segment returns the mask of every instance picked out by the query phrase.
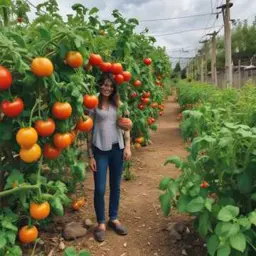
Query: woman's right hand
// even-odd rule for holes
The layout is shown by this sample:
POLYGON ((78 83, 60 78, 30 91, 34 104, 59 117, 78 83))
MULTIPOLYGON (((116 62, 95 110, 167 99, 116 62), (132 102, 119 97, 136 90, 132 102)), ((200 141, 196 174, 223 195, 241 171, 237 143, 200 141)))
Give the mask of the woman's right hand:
POLYGON ((92 171, 95 172, 97 171, 96 161, 94 157, 93 157, 89 159, 89 165, 92 171))

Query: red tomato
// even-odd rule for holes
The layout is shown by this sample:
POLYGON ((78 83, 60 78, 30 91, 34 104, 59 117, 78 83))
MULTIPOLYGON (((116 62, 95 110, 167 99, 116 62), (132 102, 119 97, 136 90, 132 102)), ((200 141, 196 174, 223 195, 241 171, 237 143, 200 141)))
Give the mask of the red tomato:
POLYGON ((143 97, 146 98, 150 98, 150 92, 143 92, 143 97))
POLYGON ((48 119, 44 121, 45 120, 37 120, 35 124, 35 128, 38 134, 43 137, 47 137, 52 135, 54 133, 55 129, 56 125, 55 127, 55 121, 54 123, 53 119, 49 118, 48 119))
POLYGON ((59 149, 64 149, 71 145, 72 141, 71 142, 71 137, 69 133, 56 133, 53 138, 54 145, 59 149))
POLYGON ((52 160, 57 158, 61 153, 61 150, 49 144, 45 144, 44 146, 43 153, 44 157, 52 160))
POLYGON ((125 83, 126 82, 130 81, 131 77, 131 73, 128 71, 123 71, 122 75, 123 75, 125 83))
POLYGON ((22 100, 23 99, 17 98, 12 101, 12 102, 5 100, 1 103, 1 109, 3 113, 7 116, 12 118, 15 117, 16 117, 21 114, 24 108, 24 104, 22 100))
POLYGON ((122 65, 119 63, 113 63, 111 69, 112 73, 115 74, 121 74, 123 71, 122 65))
POLYGON ((92 53, 91 55, 90 53, 89 62, 92 66, 100 66, 103 62, 102 57, 100 55, 92 53))
POLYGON ((72 113, 72 109, 71 105, 67 102, 55 102, 52 108, 52 113, 55 118, 62 120, 68 119, 71 115, 72 113))
POLYGON ((0 92, 1 90, 5 90, 9 88, 10 88, 10 87, 12 83, 12 77, 11 73, 5 68, 6 67, 0 66, 0 92))
POLYGON ((137 93, 136 92, 132 92, 130 95, 130 98, 136 98, 137 97, 137 93))
POLYGON ((120 85, 124 82, 124 78, 122 74, 118 74, 115 76, 115 80, 118 85, 120 85))
POLYGON ((152 61, 151 58, 147 58, 145 59, 144 60, 144 64, 149 65, 153 62, 152 61))
POLYGON ((82 119, 78 122, 77 127, 78 130, 84 132, 89 132, 93 127, 93 119, 88 116, 86 116, 85 120, 82 120, 82 119))
POLYGON ((134 83, 135 88, 136 87, 140 87, 141 85, 141 81, 140 80, 136 80, 134 83))
POLYGON ((83 103, 85 107, 89 109, 93 109, 97 107, 99 102, 98 97, 95 95, 85 95, 83 98, 83 103))
POLYGON ((111 70, 112 66, 110 62, 104 62, 100 64, 100 70, 103 72, 111 72, 111 70))
POLYGON ((139 104, 138 107, 141 111, 142 110, 145 108, 143 104, 139 104))

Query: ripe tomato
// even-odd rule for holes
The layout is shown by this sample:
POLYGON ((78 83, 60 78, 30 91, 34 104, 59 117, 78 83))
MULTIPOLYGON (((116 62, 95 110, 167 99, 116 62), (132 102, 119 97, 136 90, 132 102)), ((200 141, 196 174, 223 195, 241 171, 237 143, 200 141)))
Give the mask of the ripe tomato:
POLYGON ((137 97, 137 93, 136 92, 132 92, 130 95, 130 98, 136 98, 137 97))
POLYGON ((89 109, 93 109, 97 107, 99 102, 98 97, 95 95, 85 95, 83 98, 83 103, 85 107, 89 109))
POLYGON ((138 107, 141 111, 142 110, 146 107, 142 104, 139 104, 138 107))
POLYGON ((136 149, 141 148, 141 144, 139 143, 135 143, 135 147, 136 149))
POLYGON ((158 108, 158 103, 154 102, 151 104, 151 107, 155 109, 156 108, 158 108))
POLYGON ((135 139, 135 142, 141 144, 144 142, 144 137, 139 137, 135 139))
POLYGON ((141 85, 141 81, 140 80, 136 80, 134 83, 135 88, 136 87, 140 87, 141 85))
POLYGON ((92 66, 100 66, 103 62, 102 57, 100 55, 92 53, 91 55, 90 53, 89 62, 92 66))
POLYGON ((148 98, 143 98, 140 100, 144 103, 142 104, 149 104, 150 103, 150 99, 148 98))
POLYGON ((209 187, 209 183, 205 181, 203 181, 200 186, 202 188, 208 188, 209 187))
POLYGON ((3 113, 7 116, 12 118, 15 117, 16 117, 21 114, 24 108, 24 104, 22 100, 23 99, 17 98, 12 101, 14 102, 11 102, 7 100, 2 101, 1 105, 1 109, 3 113))
POLYGON ((83 57, 80 52, 76 51, 69 51, 67 54, 66 59, 65 57, 66 62, 69 66, 73 68, 77 68, 83 65, 83 57))
POLYGON ((145 66, 146 65, 150 65, 152 62, 151 58, 145 58, 144 61, 145 66))
POLYGON ((111 70, 112 66, 110 62, 104 62, 100 64, 100 70, 103 72, 111 72, 111 70))
POLYGON ((52 108, 52 113, 55 118, 62 120, 68 119, 71 115, 72 113, 72 109, 71 105, 67 102, 55 102, 52 108))
POLYGON ((128 118, 124 118, 122 117, 118 119, 118 126, 122 129, 126 131, 131 130, 133 124, 131 120, 128 118))
POLYGON ((113 63, 111 68, 111 72, 114 74, 121 74, 123 72, 123 68, 121 64, 119 63, 113 63))
POLYGON ((38 136, 46 137, 51 136, 54 132, 56 127, 55 125, 55 121, 54 123, 53 119, 49 118, 48 119, 44 121, 45 120, 37 120, 35 124, 35 128, 37 132, 40 135, 38 136))
POLYGON ((48 159, 53 160, 57 158, 61 153, 61 150, 49 144, 45 144, 44 146, 43 153, 44 157, 48 159))
POLYGON ((24 226, 20 229, 19 234, 19 238, 20 242, 25 243, 23 244, 27 244, 33 242, 37 239, 38 235, 38 231, 36 227, 34 226, 29 227, 27 224, 26 226, 24 226))
POLYGON ((9 88, 10 88, 10 87, 12 83, 12 76, 8 69, 4 68, 6 67, 0 66, 0 91, 5 90, 9 88))
POLYGON ((71 206, 73 210, 77 211, 80 210, 81 207, 85 205, 85 203, 86 203, 84 198, 78 198, 78 199, 73 201, 71 206))
POLYGON ((115 80, 118 85, 120 85, 124 82, 124 78, 122 74, 118 74, 115 76, 115 80))
POLYGON ((53 138, 53 142, 56 148, 60 149, 64 149, 71 145, 71 138, 70 133, 56 133, 53 138))
POLYGON ((25 127, 27 128, 23 128, 19 129, 19 130, 16 135, 16 140, 19 145, 24 148, 29 148, 33 146, 37 141, 38 140, 38 136, 37 132, 34 128, 30 127, 25 127))
POLYGON ((85 120, 82 120, 82 119, 78 122, 77 127, 78 130, 84 132, 89 132, 93 127, 93 119, 88 116, 86 116, 85 120))
POLYGON ((125 83, 126 82, 130 81, 131 77, 131 73, 128 71, 123 71, 122 75, 123 75, 125 83))
POLYGON ((50 76, 53 72, 54 68, 52 62, 48 58, 42 57, 37 57, 33 59, 31 66, 31 70, 34 74, 35 75, 41 77, 46 77, 50 76))
POLYGON ((146 98, 150 98, 150 92, 143 92, 143 97, 146 98))
POLYGON ((30 204, 30 213, 31 217, 35 219, 36 220, 42 220, 48 217, 50 213, 50 205, 47 201, 39 204, 35 203, 34 202, 30 204))
POLYGON ((34 144, 31 148, 25 149, 27 148, 21 148, 20 150, 20 154, 19 152, 20 157, 23 161, 27 163, 31 163, 36 161, 40 158, 41 154, 41 149, 39 145, 38 144, 34 144))
POLYGON ((161 117, 163 115, 163 111, 160 111, 159 114, 161 117))

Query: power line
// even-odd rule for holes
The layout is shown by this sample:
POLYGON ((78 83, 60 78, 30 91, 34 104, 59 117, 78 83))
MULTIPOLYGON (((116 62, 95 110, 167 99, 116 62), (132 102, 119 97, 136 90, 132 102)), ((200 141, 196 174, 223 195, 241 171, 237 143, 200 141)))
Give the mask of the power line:
POLYGON ((170 20, 183 19, 197 17, 208 16, 209 14, 212 15, 216 13, 205 13, 203 14, 199 14, 184 16, 174 17, 166 18, 150 19, 144 20, 140 20, 140 22, 146 22, 161 21, 170 20))
POLYGON ((211 29, 213 27, 209 27, 207 28, 202 28, 194 29, 186 30, 178 31, 170 33, 163 34, 157 35, 158 34, 154 35, 154 34, 150 36, 154 36, 158 37, 170 35, 177 34, 185 33, 187 32, 198 31, 207 29, 211 29))
MULTIPOLYGON (((32 3, 28 0, 25 0, 25 2, 26 2, 31 6, 36 9, 38 8, 32 3)), ((46 14, 48 13, 42 10, 39 11, 45 14, 46 14)))

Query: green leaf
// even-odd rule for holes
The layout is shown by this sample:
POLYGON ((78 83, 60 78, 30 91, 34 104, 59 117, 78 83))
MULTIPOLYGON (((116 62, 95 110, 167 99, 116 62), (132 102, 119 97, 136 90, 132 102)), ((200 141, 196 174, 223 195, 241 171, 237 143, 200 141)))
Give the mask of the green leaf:
POLYGON ((41 26, 39 29, 40 34, 43 39, 47 41, 50 41, 51 39, 51 32, 50 34, 49 30, 46 29, 41 26))
POLYGON ((228 222, 233 219, 237 217, 239 213, 239 208, 237 207, 228 205, 228 206, 223 207, 220 211, 217 217, 217 219, 225 222, 228 222))
POLYGON ((218 248, 217 255, 218 256, 229 256, 231 253, 231 249, 229 245, 226 245, 224 246, 219 249, 218 248))
POLYGON ((3 228, 14 231, 15 232, 19 231, 18 230, 18 228, 14 225, 7 219, 4 219, 1 224, 3 228))
POLYGON ((179 196, 177 204, 177 208, 180 213, 182 213, 186 212, 186 208, 188 203, 191 201, 191 197, 185 196, 186 195, 182 195, 180 196, 179 196))
POLYGON ((159 199, 161 204, 161 208, 163 212, 164 216, 168 216, 170 212, 171 206, 171 198, 169 193, 165 193, 165 194, 160 195, 159 199))
POLYGON ((207 235, 208 231, 208 228, 210 223, 209 216, 209 212, 207 211, 205 211, 200 215, 199 220, 199 225, 198 230, 199 232, 203 237, 207 235))
POLYGON ((76 256, 76 252, 74 247, 69 247, 67 248, 66 248, 64 252, 64 256, 76 256))
POLYGON ((13 246, 8 248, 7 255, 10 256, 22 256, 22 251, 20 247, 16 245, 13 246))
POLYGON ((63 216, 64 214, 64 210, 63 206, 59 197, 54 197, 50 202, 54 213, 58 216, 63 216))
POLYGON ((205 201, 203 197, 200 196, 194 199, 189 202, 186 208, 187 211, 191 213, 200 212, 204 207, 205 201))
POLYGON ((89 11, 89 15, 91 15, 95 13, 99 12, 99 9, 95 7, 94 7, 89 11))
POLYGON ((219 236, 225 237, 229 237, 235 235, 240 231, 240 227, 239 224, 235 223, 234 224, 229 222, 220 222, 222 223, 218 223, 217 227, 216 225, 215 233, 219 236))
POLYGON ((251 212, 249 216, 249 220, 251 223, 252 224, 256 226, 256 211, 252 212, 251 212))
POLYGON ((22 36, 21 36, 17 33, 13 32, 9 32, 8 35, 14 39, 17 43, 19 46, 20 47, 25 49, 26 48, 26 44, 22 36))
POLYGON ((238 224, 241 226, 246 230, 250 229, 251 227, 251 223, 248 218, 244 217, 243 217, 238 220, 238 224))
POLYGON ((208 239, 207 244, 208 253, 211 255, 209 256, 214 256, 219 246, 220 242, 217 236, 218 235, 213 235, 208 239))
POLYGON ((214 202, 214 199, 210 198, 206 198, 205 205, 206 209, 210 212, 212 211, 212 206, 214 202))
POLYGON ((13 183, 17 183, 20 184, 24 182, 24 175, 19 171, 15 169, 13 170, 12 170, 8 176, 6 186, 5 184, 5 189, 9 189, 12 188, 13 183))
POLYGON ((9 242, 10 243, 14 245, 15 244, 16 236, 16 232, 8 231, 7 230, 6 234, 5 234, 9 242))
POLYGON ((230 237, 230 241, 231 247, 241 252, 244 252, 246 248, 246 239, 243 233, 239 233, 235 235, 230 237))
POLYGON ((3 231, 0 231, 0 249, 4 248, 6 246, 7 242, 5 235, 3 231))
POLYGON ((245 172, 243 173, 242 174, 237 176, 237 182, 239 191, 243 194, 245 194, 250 193, 252 189, 253 181, 252 176, 245 172))
POLYGON ((83 250, 79 252, 78 256, 91 256, 89 252, 85 250, 83 250))
POLYGON ((12 123, 2 122, 1 121, 0 130, 0 142, 1 140, 3 141, 7 141, 11 139, 12 137, 13 132, 11 131, 13 131, 13 127, 12 123))
POLYGON ((173 156, 168 158, 167 159, 164 164, 166 167, 166 165, 171 163, 174 164, 175 164, 176 168, 181 168, 183 164, 182 160, 177 156, 173 156))
POLYGON ((174 179, 168 177, 164 177, 161 181, 159 185, 159 189, 163 191, 167 189, 168 186, 170 181, 174 179))

